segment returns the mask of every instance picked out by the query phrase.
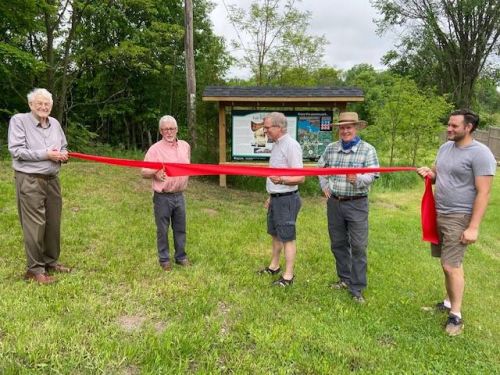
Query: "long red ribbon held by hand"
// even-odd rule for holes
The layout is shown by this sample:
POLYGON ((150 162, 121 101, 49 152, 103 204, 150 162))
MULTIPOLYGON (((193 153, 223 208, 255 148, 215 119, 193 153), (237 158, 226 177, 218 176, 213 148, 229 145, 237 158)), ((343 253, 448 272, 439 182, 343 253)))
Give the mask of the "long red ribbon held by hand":
MULTIPOLYGON (((70 152, 69 156, 75 158, 113 165, 132 167, 138 168, 161 169, 165 170, 166 174, 171 177, 186 176, 215 175, 241 175, 261 177, 276 176, 308 176, 331 175, 375 173, 386 173, 406 171, 413 171, 417 168, 411 167, 391 167, 369 168, 317 168, 313 167, 297 168, 274 168, 254 166, 245 166, 202 164, 189 164, 152 162, 106 157, 70 152)), ((426 187, 421 206, 421 211, 423 240, 429 242, 438 243, 435 204, 432 189, 432 184, 426 180, 426 187)))
POLYGON ((276 176, 307 176, 330 175, 373 173, 379 172, 384 173, 407 171, 413 171, 417 168, 411 167, 391 167, 369 168, 319 168, 315 167, 295 168, 274 168, 255 166, 247 166, 225 165, 203 164, 163 163, 105 157, 72 152, 69 152, 71 157, 103 163, 107 164, 139 168, 160 169, 165 170, 166 174, 171 177, 188 176, 215 175, 241 175, 261 177, 276 176))

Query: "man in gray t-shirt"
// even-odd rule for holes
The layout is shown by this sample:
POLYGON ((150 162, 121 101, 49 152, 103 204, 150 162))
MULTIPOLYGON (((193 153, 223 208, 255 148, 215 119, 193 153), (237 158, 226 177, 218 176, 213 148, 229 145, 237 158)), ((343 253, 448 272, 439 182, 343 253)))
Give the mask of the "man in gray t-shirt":
POLYGON ((484 145, 473 139, 472 134, 479 124, 479 116, 469 110, 461 109, 451 113, 448 123, 447 132, 448 141, 440 147, 433 168, 423 167, 417 169, 417 173, 424 177, 430 177, 435 183, 435 194, 438 232, 440 243, 436 245, 431 245, 432 255, 440 258, 445 279, 445 285, 447 294, 444 300, 435 306, 440 310, 449 312, 448 319, 445 330, 449 335, 454 336, 461 333, 464 327, 461 312, 461 307, 464 289, 464 273, 462 263, 467 245, 476 242, 481 221, 487 207, 491 186, 496 170, 496 161, 490 150, 484 145))

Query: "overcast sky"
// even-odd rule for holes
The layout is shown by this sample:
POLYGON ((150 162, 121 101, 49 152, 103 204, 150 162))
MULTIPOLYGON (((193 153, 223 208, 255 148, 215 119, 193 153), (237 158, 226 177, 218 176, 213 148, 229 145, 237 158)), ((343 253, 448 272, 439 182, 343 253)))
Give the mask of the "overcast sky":
MULTIPOLYGON (((394 48, 395 36, 387 34, 380 38, 376 33, 376 26, 372 20, 378 17, 375 9, 371 7, 369 0, 304 0, 295 6, 302 11, 306 10, 311 12, 310 26, 308 31, 309 35, 324 35, 329 43, 326 47, 324 60, 327 65, 340 69, 346 70, 357 64, 366 63, 373 65, 377 69, 382 69, 381 59, 387 51, 394 48)), ((252 0, 212 0, 217 5, 211 15, 215 33, 225 38, 227 47, 231 52, 233 56, 237 57, 237 52, 232 50, 230 41, 236 38, 235 30, 228 20, 227 13, 224 5, 234 4, 247 10, 252 0)), ((247 78, 248 73, 234 67, 229 73, 229 77, 247 78)))

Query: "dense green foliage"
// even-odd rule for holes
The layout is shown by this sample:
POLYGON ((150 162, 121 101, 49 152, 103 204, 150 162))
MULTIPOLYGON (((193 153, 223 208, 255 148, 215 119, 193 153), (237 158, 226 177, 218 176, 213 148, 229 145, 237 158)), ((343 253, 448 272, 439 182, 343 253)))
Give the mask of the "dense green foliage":
MULTIPOLYGON (((62 262, 75 267, 73 274, 59 276, 57 285, 39 286, 23 281, 24 253, 10 165, 0 162, 0 296, 0 374, 307 374, 430 374, 494 374, 500 372, 500 329, 497 312, 500 308, 498 296, 500 196, 499 177, 494 182, 491 203, 482 225, 479 242, 471 247, 464 258, 467 282, 463 310, 466 330, 461 337, 449 338, 443 332, 444 314, 422 310, 422 306, 431 306, 443 296, 443 282, 439 262, 430 257, 427 244, 420 241, 419 204, 423 189, 421 180, 400 192, 380 190, 377 182, 370 196, 370 230, 367 302, 363 307, 353 303, 346 292, 333 291, 328 285, 335 279, 332 256, 329 249, 324 198, 304 197, 298 223, 296 282, 290 289, 272 288, 270 278, 257 276, 255 271, 268 264, 270 253, 270 239, 265 230, 264 190, 256 192, 220 188, 204 180, 192 179, 186 195, 188 211, 188 252, 194 265, 188 269, 177 267, 169 274, 163 273, 156 260, 155 231, 149 182, 132 169, 74 162, 64 166, 61 175, 63 189, 62 262)), ((415 172, 397 175, 417 177, 415 172)))
MULTIPOLYGON (((54 94, 53 115, 65 125, 95 133, 100 143, 107 143, 123 149, 139 148, 144 149, 157 139, 158 118, 165 113, 173 114, 181 125, 181 135, 185 137, 186 99, 183 36, 183 3, 179 1, 141 0, 122 0, 106 2, 93 0, 76 0, 63 2, 17 0, 2 3, 0 7, 0 23, 2 30, 0 38, 0 88, 3 94, 0 100, 0 119, 4 124, 13 113, 27 111, 26 93, 35 86, 45 87, 54 94)), ((205 0, 195 0, 195 26, 196 63, 200 92, 205 85, 220 82, 229 62, 222 39, 214 35, 208 16, 211 5, 205 0)), ((198 126, 201 142, 198 153, 214 153, 213 135, 216 130, 216 112, 213 107, 200 102, 198 126)), ((85 139, 89 134, 84 132, 80 137, 70 139, 72 149, 79 150, 88 144, 85 139)))

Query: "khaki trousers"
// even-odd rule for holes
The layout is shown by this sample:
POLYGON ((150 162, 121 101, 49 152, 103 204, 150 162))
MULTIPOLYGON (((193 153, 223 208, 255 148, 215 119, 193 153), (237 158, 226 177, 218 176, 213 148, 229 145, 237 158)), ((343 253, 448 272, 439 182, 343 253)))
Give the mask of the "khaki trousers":
POLYGON ((60 231, 62 207, 62 201, 60 184, 58 176, 48 176, 33 174, 27 174, 16 171, 15 176, 18 211, 24 237, 24 241, 28 270, 36 274, 45 272, 45 266, 56 264, 60 254, 60 231))

